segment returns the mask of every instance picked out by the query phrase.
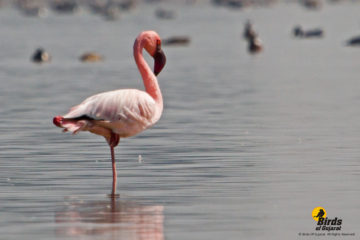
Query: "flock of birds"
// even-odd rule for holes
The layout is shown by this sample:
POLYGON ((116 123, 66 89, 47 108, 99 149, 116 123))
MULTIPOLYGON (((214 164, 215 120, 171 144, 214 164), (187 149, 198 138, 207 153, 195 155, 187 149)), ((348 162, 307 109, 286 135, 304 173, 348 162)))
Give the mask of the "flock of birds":
MULTIPOLYGON (((118 19, 119 13, 123 11, 128 11, 135 8, 139 0, 85 0, 81 1, 77 0, 15 0, 14 4, 25 16, 44 16, 48 8, 56 12, 62 14, 70 14, 78 12, 84 7, 94 14, 101 15, 107 20, 114 20, 118 19)), ((249 53, 259 53, 264 49, 262 41, 249 20, 245 25, 243 37, 247 41, 249 53)), ((227 7, 235 9, 255 5, 268 5, 273 3, 277 0, 210 0, 214 6, 223 7, 227 7)), ((301 38, 320 38, 324 36, 324 31, 320 28, 305 30, 300 26, 295 26, 293 30, 294 37, 301 38)), ((186 36, 174 36, 167 39, 163 39, 163 45, 188 45, 190 42, 190 37, 186 36)), ((31 58, 33 62, 39 63, 50 62, 51 58, 50 54, 42 48, 38 48, 31 58)), ((176 18, 177 15, 175 10, 171 10, 160 7, 155 10, 155 16, 160 19, 168 20, 176 18)), ((105 57, 95 52, 87 52, 80 56, 79 60, 83 62, 98 62, 104 60, 105 57)), ((320 0, 299 0, 299 3, 306 8, 312 10, 321 8, 321 4, 320 0)), ((346 44, 349 46, 360 46, 360 35, 348 40, 346 44)), ((145 2, 154 3, 165 0, 140 0, 145 2)), ((183 0, 187 4, 194 4, 198 0, 183 0)))
MULTIPOLYGON (((243 37, 247 42, 248 46, 247 45, 248 52, 252 54, 261 52, 263 49, 263 42, 262 42, 250 21, 247 21, 244 28, 243 37)), ((296 25, 293 30, 293 36, 297 38, 321 38, 324 36, 324 32, 321 28, 317 28, 305 30, 299 25, 296 25)), ((170 46, 175 45, 180 45, 185 46, 190 44, 190 37, 186 36, 174 36, 162 40, 162 44, 170 46)), ((36 63, 43 63, 51 61, 51 55, 42 48, 36 49, 31 58, 32 61, 36 63)), ((83 62, 98 62, 104 60, 103 56, 95 52, 86 52, 79 57, 79 60, 83 62)), ((346 46, 360 46, 360 36, 356 36, 346 41, 346 46)))
MULTIPOLYGON (((37 48, 31 57, 31 60, 35 63, 43 63, 50 62, 51 60, 51 56, 45 49, 41 48, 37 48)), ((103 61, 104 59, 104 57, 99 54, 95 52, 86 52, 79 57, 79 60, 83 62, 96 62, 103 61)))
MULTIPOLYGON (((34 63, 44 63, 51 62, 51 57, 50 53, 45 50, 46 49, 40 47, 36 49, 34 53, 32 54, 31 59, 34 63)), ((165 45, 169 46, 174 45, 180 45, 185 46, 189 44, 190 42, 190 38, 186 36, 175 36, 162 40, 162 44, 165 45)), ((78 57, 81 62, 87 63, 102 62, 105 58, 105 57, 95 52, 85 52, 85 53, 78 57)))
MULTIPOLYGON (((262 51, 263 49, 263 44, 260 38, 259 38, 250 21, 247 21, 245 25, 244 31, 243 34, 244 39, 247 40, 248 44, 248 51, 251 53, 257 53, 262 51)), ((305 30, 299 25, 298 25, 294 27, 293 32, 293 36, 297 38, 321 38, 324 36, 324 32, 321 28, 317 28, 305 30)), ((360 36, 356 36, 346 41, 346 45, 349 46, 360 46, 360 36)))

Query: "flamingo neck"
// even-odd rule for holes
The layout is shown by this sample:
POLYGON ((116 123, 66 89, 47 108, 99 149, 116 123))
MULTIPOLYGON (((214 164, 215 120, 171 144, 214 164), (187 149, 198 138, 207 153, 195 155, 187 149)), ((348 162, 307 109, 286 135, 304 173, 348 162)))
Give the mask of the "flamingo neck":
POLYGON ((141 39, 136 39, 134 46, 134 55, 135 61, 138 67, 138 68, 143 80, 146 92, 150 95, 161 108, 162 110, 163 105, 163 101, 162 96, 159 85, 157 79, 155 75, 145 60, 142 51, 143 51, 145 42, 143 38, 139 38, 141 39))

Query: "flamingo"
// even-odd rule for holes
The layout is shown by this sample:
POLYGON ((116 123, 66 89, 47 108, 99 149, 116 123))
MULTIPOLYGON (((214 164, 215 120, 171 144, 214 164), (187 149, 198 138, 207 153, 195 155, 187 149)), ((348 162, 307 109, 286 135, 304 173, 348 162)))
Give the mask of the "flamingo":
POLYGON ((160 119, 163 109, 163 100, 161 91, 156 77, 162 70, 166 62, 166 58, 161 48, 161 40, 158 34, 154 31, 144 31, 139 34, 134 43, 133 52, 134 57, 145 87, 145 91, 134 89, 121 89, 97 94, 87 98, 81 103, 71 108, 69 112, 63 116, 57 116, 53 118, 53 122, 57 127, 64 128, 63 133, 68 131, 75 134, 81 131, 87 131, 104 137, 110 147, 113 179, 111 196, 115 198, 117 180, 117 176, 114 149, 118 144, 121 138, 133 136, 152 126, 160 119), (143 56, 142 51, 144 48, 154 59, 154 71, 152 71, 143 56))

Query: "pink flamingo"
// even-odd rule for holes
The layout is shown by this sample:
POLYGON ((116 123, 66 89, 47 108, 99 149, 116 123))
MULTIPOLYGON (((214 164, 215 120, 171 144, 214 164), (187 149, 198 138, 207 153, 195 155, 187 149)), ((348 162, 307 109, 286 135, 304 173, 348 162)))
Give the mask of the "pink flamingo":
POLYGON ((134 43, 133 52, 136 63, 142 77, 146 91, 142 91, 137 89, 122 89, 96 94, 86 99, 78 105, 73 107, 66 115, 54 117, 53 122, 57 127, 64 128, 64 132, 69 131, 75 134, 81 131, 87 131, 104 137, 109 145, 111 153, 113 180, 111 197, 115 197, 117 178, 114 149, 119 143, 120 138, 133 136, 139 133, 153 125, 158 121, 162 113, 163 107, 163 100, 156 76, 160 73, 166 62, 166 58, 161 48, 161 40, 158 34, 153 31, 144 31, 138 35, 134 43), (154 71, 151 71, 143 56, 142 51, 144 48, 154 59, 154 71))

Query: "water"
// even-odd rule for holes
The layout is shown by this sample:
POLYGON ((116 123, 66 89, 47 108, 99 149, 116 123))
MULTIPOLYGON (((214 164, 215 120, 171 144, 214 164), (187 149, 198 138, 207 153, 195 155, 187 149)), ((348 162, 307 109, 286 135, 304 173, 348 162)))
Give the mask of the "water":
POLYGON ((315 233, 316 222, 311 218, 311 212, 317 205, 325 208, 329 218, 341 218, 343 222, 341 233, 356 233, 344 239, 358 239, 359 195, 359 173, 360 85, 358 81, 360 49, 343 47, 344 40, 358 33, 358 4, 343 3, 336 5, 326 5, 318 12, 307 11, 294 4, 278 4, 272 7, 234 11, 203 4, 192 6, 164 5, 178 12, 177 18, 170 21, 156 19, 154 15, 155 7, 143 5, 117 22, 107 22, 86 12, 73 16, 50 15, 43 19, 26 18, 9 9, 0 11, 1 31, 0 88, 0 225, 1 239, 250 239, 310 239, 298 233, 315 233), (144 88, 132 57, 132 44, 138 33, 145 29, 154 29, 164 38, 176 35, 189 35, 192 43, 187 47, 164 47, 168 62, 159 78, 164 97, 165 107, 162 118, 154 127, 135 137, 122 140, 116 150, 120 199, 112 200, 106 196, 111 192, 111 175, 110 152, 103 138, 87 133, 76 135, 64 134, 52 124, 52 116, 65 113, 72 106, 92 94, 119 88, 144 88), (241 38, 242 29, 246 19, 252 19, 265 45, 265 51, 253 57, 246 52, 246 44, 241 38), (323 27, 326 38, 319 40, 298 40, 291 37, 291 28, 300 23, 307 27, 323 27), (50 51, 53 58, 52 63, 39 66, 31 63, 29 57, 38 45, 50 51), (84 51, 96 50, 107 58, 103 63, 82 64, 77 59, 84 51))

